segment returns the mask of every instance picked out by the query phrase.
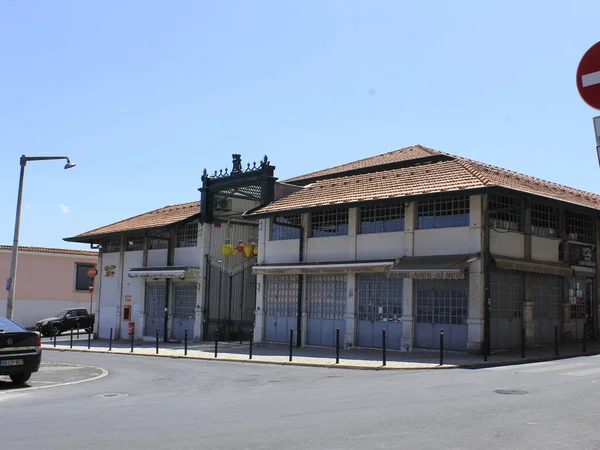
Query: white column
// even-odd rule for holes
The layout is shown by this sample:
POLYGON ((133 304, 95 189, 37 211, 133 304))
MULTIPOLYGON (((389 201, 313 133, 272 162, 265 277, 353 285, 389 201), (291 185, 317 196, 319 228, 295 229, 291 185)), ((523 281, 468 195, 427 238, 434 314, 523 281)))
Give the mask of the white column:
POLYGON ((345 332, 343 337, 344 341, 344 347, 348 348, 356 345, 356 322, 355 318, 356 304, 356 273, 349 273, 347 276, 347 296, 345 319, 345 332))
POLYGON ((256 296, 255 322, 254 335, 254 340, 255 344, 259 344, 262 342, 262 338, 264 334, 264 319, 265 315, 264 306, 264 289, 265 291, 264 275, 257 275, 256 278, 257 283, 256 288, 257 289, 256 296))
POLYGON ((414 334, 414 309, 413 305, 415 304, 414 299, 413 290, 414 283, 412 279, 406 278, 403 281, 403 292, 402 337, 401 341, 402 351, 412 351, 414 344, 413 338, 414 334))
POLYGON ((479 353, 483 347, 481 347, 484 337, 483 284, 483 266, 480 258, 469 265, 468 273, 469 281, 469 303, 467 323, 468 327, 468 334, 467 351, 470 353, 479 353))

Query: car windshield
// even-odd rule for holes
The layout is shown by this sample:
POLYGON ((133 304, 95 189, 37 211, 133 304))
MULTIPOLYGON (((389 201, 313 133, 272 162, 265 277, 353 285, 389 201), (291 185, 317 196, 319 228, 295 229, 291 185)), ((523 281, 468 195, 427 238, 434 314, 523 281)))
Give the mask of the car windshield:
POLYGON ((26 330, 22 327, 16 323, 7 318, 3 317, 0 317, 0 332, 24 332, 28 331, 26 330))
POLYGON ((62 318, 71 310, 67 309, 65 310, 63 310, 59 312, 56 316, 56 317, 61 318, 62 318))

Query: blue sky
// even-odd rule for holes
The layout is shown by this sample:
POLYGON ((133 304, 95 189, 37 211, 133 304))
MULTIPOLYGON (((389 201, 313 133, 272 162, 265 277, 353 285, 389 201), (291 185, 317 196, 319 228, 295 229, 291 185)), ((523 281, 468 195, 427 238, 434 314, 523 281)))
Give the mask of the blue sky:
POLYGON ((169 204, 198 200, 201 171, 231 167, 231 153, 241 153, 244 163, 268 156, 281 179, 418 143, 593 192, 600 192, 600 176, 591 118, 599 113, 585 105, 576 91, 575 72, 581 55, 598 40, 599 1, 428 1, 379 0, 227 1, 59 1, 49 2, 2 2, 0 17, 0 150, 0 200, 5 220, 0 221, 0 244, 12 243, 20 156, 69 155, 78 167, 64 172, 62 162, 32 162, 26 171, 20 244, 84 248, 81 244, 64 243, 63 238, 169 204))

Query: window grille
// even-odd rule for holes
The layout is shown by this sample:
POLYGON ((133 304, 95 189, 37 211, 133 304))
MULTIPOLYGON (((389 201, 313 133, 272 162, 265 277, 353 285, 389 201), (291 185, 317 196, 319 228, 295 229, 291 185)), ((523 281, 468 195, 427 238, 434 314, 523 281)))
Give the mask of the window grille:
POLYGON ((309 318, 320 319, 336 319, 340 320, 345 318, 347 286, 346 275, 309 275, 307 278, 307 310, 309 318))
POLYGON ((552 275, 531 273, 531 280, 533 303, 533 315, 535 319, 560 319, 562 315, 562 278, 552 275))
POLYGON ((586 214, 569 211, 565 211, 566 221, 566 230, 569 240, 574 241, 591 244, 595 244, 592 222, 592 216, 586 214))
POLYGON ((198 240, 198 221, 194 221, 185 224, 185 225, 177 230, 177 247, 193 247, 197 246, 198 240))
POLYGON ((490 195, 488 201, 490 223, 490 227, 518 231, 524 231, 524 220, 519 200, 512 197, 500 195, 490 195))
POLYGON ((522 272, 518 271, 500 270, 495 270, 490 272, 490 295, 491 299, 490 310, 491 317, 497 319, 518 319, 522 317, 523 309, 522 301, 523 295, 522 272))
POLYGON ((121 238, 114 238, 112 239, 108 239, 102 242, 102 252, 105 253, 109 253, 120 252, 121 242, 121 238))
POLYGON ((469 210, 470 208, 468 195, 462 197, 458 197, 428 200, 418 202, 418 229, 424 229, 469 226, 469 210))
POLYGON ((560 227, 559 212, 556 207, 541 204, 533 203, 531 204, 532 226, 531 233, 540 236, 547 236, 558 237, 560 227))
POLYGON ((423 323, 444 324, 466 324, 468 315, 468 285, 466 281, 448 280, 424 280, 418 279, 416 283, 417 322, 423 323))
POLYGON ((176 282, 178 283, 174 283, 174 297, 173 316, 177 318, 190 318, 195 316, 195 311, 197 300, 197 284, 193 283, 176 282))
POLYGON ((126 237, 125 242, 125 250, 128 251, 134 251, 143 250, 143 235, 139 234, 141 235, 131 235, 126 237))
POLYGON ((405 208, 403 203, 396 203, 392 204, 385 204, 360 207, 360 233, 374 233, 404 231, 405 208))
POLYGON ((265 278, 265 309, 268 316, 296 317, 298 305, 298 285, 299 277, 295 275, 267 275, 265 278))
POLYGON ((348 233, 349 214, 348 209, 332 209, 328 210, 313 212, 311 216, 311 237, 319 237, 332 236, 347 235, 348 233))
POLYGON ((403 279, 389 279, 385 273, 380 274, 359 274, 357 278, 358 289, 357 290, 358 320, 372 321, 400 321, 402 316, 403 284, 403 279))
POLYGON ((168 248, 169 242, 170 234, 168 230, 158 230, 152 232, 148 239, 148 249, 151 250, 160 249, 164 249, 168 248))
POLYGON ((87 275, 87 270, 90 268, 96 267, 95 264, 83 263, 76 263, 75 289, 76 290, 84 291, 88 291, 90 282, 93 282, 93 278, 87 275))
POLYGON ((272 219, 271 220, 271 226, 270 239, 274 241, 279 240, 298 239, 300 238, 301 230, 297 227, 301 225, 301 214, 294 214, 292 215, 288 215, 278 216, 272 219), (276 221, 282 223, 293 225, 294 227, 277 224, 276 221))
POLYGON ((571 278, 569 288, 569 302, 571 306, 570 311, 570 316, 571 320, 586 319, 586 286, 584 282, 580 279, 575 278, 571 278))

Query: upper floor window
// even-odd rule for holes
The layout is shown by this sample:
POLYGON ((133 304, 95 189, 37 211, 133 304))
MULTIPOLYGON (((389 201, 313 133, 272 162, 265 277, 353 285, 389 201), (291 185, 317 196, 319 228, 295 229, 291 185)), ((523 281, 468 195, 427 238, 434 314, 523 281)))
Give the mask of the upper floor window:
POLYGON ((105 253, 109 253, 120 252, 121 244, 121 239, 120 237, 118 238, 106 239, 106 240, 102 242, 102 252, 105 253))
POLYGON ((194 221, 186 224, 177 230, 177 247, 193 247, 197 246, 198 240, 198 221, 194 221))
POLYGON ((348 235, 349 213, 348 209, 330 209, 328 210, 313 212, 311 215, 311 237, 320 237, 331 236, 348 235))
POLYGON ((469 208, 469 196, 456 197, 421 201, 418 202, 418 215, 417 228, 423 229, 469 226, 470 221, 469 208))
POLYGON ((299 239, 301 235, 301 230, 299 227, 301 224, 301 214, 292 214, 288 215, 276 216, 270 220, 271 229, 270 230, 270 240, 280 240, 299 239))
POLYGON ((577 212, 567 211, 565 212, 566 224, 566 230, 568 239, 570 240, 584 243, 595 244, 594 239, 592 216, 577 212))
POLYGON ((488 203, 490 223, 490 227, 499 228, 516 231, 523 231, 524 228, 522 211, 520 201, 516 198, 500 195, 490 195, 488 203))
POLYGON ((386 204, 365 206, 360 208, 360 233, 375 233, 399 231, 404 231, 405 209, 403 203, 395 203, 391 204, 386 204))
POLYGON ((88 276, 87 273, 88 269, 96 267, 96 265, 92 263, 75 263, 75 290, 82 291, 88 291, 90 282, 93 282, 93 278, 88 276))
POLYGON ((142 234, 138 234, 140 235, 130 235, 126 237, 125 242, 125 250, 128 251, 136 251, 143 250, 143 243, 144 239, 142 234))
POLYGON ((532 203, 531 208, 531 218, 532 222, 531 233, 540 236, 547 236, 558 237, 560 224, 559 216, 559 212, 556 207, 544 205, 542 204, 532 203))
POLYGON ((148 240, 148 249, 151 250, 163 249, 167 249, 169 245, 170 234, 168 230, 156 230, 149 232, 148 240))

